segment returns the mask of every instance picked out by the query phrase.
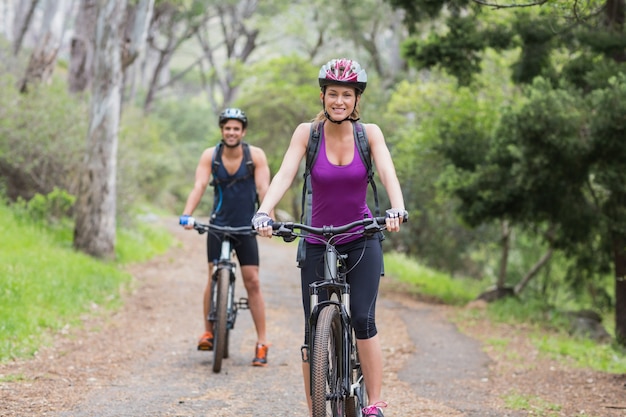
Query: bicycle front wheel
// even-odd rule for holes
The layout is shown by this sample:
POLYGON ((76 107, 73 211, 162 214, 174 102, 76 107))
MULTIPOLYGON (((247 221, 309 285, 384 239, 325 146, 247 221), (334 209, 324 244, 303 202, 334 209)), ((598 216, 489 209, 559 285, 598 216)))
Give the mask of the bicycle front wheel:
POLYGON ((217 283, 215 289, 217 292, 215 299, 216 303, 216 319, 213 326, 214 340, 214 351, 213 371, 218 374, 221 370, 222 360, 226 355, 226 346, 228 342, 227 333, 228 333, 227 324, 228 290, 230 275, 230 270, 223 268, 218 271, 217 278, 217 283))
POLYGON ((343 380, 343 361, 341 316, 336 306, 327 306, 322 309, 318 318, 311 357, 311 393, 313 417, 343 417, 345 413, 345 396, 342 388, 343 380))

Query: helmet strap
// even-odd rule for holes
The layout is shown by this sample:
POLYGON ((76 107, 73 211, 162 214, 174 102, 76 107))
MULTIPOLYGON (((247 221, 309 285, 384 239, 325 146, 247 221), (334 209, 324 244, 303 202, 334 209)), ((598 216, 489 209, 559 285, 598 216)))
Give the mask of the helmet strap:
MULTIPOLYGON (((322 105, 324 109, 324 114, 326 118, 326 119, 333 123, 338 124, 340 124, 347 120, 350 120, 354 122, 355 122, 361 119, 360 118, 354 119, 350 119, 350 116, 347 117, 342 120, 339 121, 333 120, 325 109, 325 104, 323 99, 322 104, 322 105)), ((357 101, 353 110, 352 114, 356 108, 357 101)))
POLYGON ((324 114, 327 120, 328 120, 333 123, 338 124, 340 124, 349 119, 349 117, 346 117, 345 119, 338 121, 332 119, 328 113, 324 109, 324 114))

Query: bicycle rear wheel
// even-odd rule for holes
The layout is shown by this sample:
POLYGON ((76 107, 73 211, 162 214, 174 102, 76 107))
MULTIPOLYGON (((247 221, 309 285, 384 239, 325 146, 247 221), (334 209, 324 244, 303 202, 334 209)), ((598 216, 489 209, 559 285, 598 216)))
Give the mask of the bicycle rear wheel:
POLYGON ((312 405, 313 417, 343 417, 345 413, 345 398, 342 386, 343 380, 343 368, 342 333, 341 316, 336 306, 327 306, 322 309, 318 317, 314 342, 312 347, 311 362, 311 369, 312 405))
POLYGON ((218 271, 217 278, 217 284, 215 288, 217 295, 214 299, 216 300, 216 319, 213 325, 214 339, 214 346, 213 350, 214 354, 213 368, 213 372, 217 373, 221 372, 222 360, 225 356, 226 350, 226 344, 228 343, 227 332, 228 334, 227 324, 228 284, 229 286, 230 270, 223 268, 218 271))

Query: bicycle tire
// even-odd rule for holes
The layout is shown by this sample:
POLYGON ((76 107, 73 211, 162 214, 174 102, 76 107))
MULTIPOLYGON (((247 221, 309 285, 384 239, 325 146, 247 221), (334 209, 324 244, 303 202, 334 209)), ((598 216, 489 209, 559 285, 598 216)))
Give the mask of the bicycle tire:
POLYGON ((352 360, 352 378, 351 382, 354 386, 353 395, 349 397, 346 403, 346 417, 363 417, 363 408, 367 407, 368 403, 368 398, 366 388, 366 386, 362 372, 355 336, 353 330, 352 335, 355 342, 354 349, 354 356, 352 360))
POLYGON ((225 334, 225 344, 223 358, 225 359, 229 358, 229 344, 230 336, 229 338, 230 332, 230 331, 227 327, 225 334))
POLYGON ((225 356, 226 344, 228 342, 227 335, 227 314, 228 294, 229 276, 230 270, 223 268, 218 271, 216 288, 217 293, 216 302, 216 319, 213 326, 214 338, 214 351, 213 372, 217 373, 221 372, 222 360, 225 356))
POLYGON ((313 417, 343 417, 345 412, 345 398, 342 386, 343 382, 343 372, 342 331, 341 316, 336 306, 326 306, 319 312, 311 358, 311 382, 312 390, 311 394, 313 417))

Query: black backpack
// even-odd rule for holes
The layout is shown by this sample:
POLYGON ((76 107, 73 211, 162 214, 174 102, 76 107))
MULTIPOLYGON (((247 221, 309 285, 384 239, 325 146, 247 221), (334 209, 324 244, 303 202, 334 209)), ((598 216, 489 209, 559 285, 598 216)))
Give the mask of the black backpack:
MULTIPOLYGON (((301 222, 305 224, 310 224, 311 220, 312 190, 310 183, 310 172, 319 152, 320 138, 320 133, 323 128, 323 122, 319 123, 312 123, 311 127, 309 140, 307 145, 305 170, 303 176, 302 202, 301 213, 301 222)), ((375 181, 373 168, 368 140, 365 128, 362 123, 353 121, 353 129, 359 155, 367 170, 368 181, 373 191, 375 202, 375 216, 380 216, 379 204, 375 181)))

